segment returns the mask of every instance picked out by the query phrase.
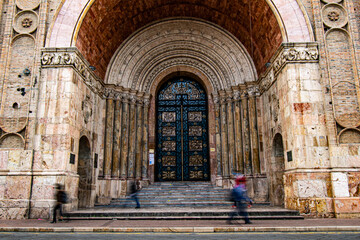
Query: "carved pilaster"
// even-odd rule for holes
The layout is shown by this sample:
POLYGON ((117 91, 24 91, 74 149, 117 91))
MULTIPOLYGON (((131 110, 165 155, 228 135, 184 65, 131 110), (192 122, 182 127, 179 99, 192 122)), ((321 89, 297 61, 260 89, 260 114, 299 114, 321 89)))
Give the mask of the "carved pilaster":
POLYGON ((232 91, 228 91, 227 94, 226 98, 227 118, 227 123, 228 149, 228 155, 229 163, 228 161, 229 167, 228 165, 230 177, 234 174, 233 173, 235 160, 235 149, 234 130, 233 110, 232 106, 233 102, 233 95, 232 91))
POLYGON ((216 151, 217 169, 217 177, 221 177, 222 175, 221 155, 221 137, 220 115, 220 102, 219 95, 215 94, 213 96, 213 100, 215 108, 215 128, 216 146, 216 151))
POLYGON ((142 178, 143 180, 147 180, 148 178, 147 169, 148 171, 148 156, 149 152, 148 147, 148 117, 149 113, 150 97, 149 95, 145 95, 144 100, 144 106, 143 111, 144 109, 143 118, 144 118, 143 125, 143 152, 142 150, 143 155, 142 174, 142 178))
POLYGON ((121 147, 121 155, 120 172, 121 178, 126 178, 127 176, 128 157, 129 139, 129 94, 128 92, 124 92, 122 96, 123 102, 122 126, 121 147))
POLYGON ((253 170, 253 174, 259 174, 260 172, 259 141, 258 137, 257 116, 256 96, 260 95, 259 94, 259 90, 255 87, 251 87, 253 88, 248 89, 249 95, 248 103, 249 109, 249 131, 250 135, 251 153, 253 170))
POLYGON ((135 157, 136 137, 136 123, 137 119, 136 112, 136 106, 137 98, 135 94, 136 93, 131 93, 130 96, 130 110, 129 114, 130 118, 129 127, 130 125, 129 140, 129 150, 128 169, 128 177, 130 178, 134 178, 135 176, 135 171, 134 173, 135 167, 135 157))
POLYGON ((249 122, 248 96, 247 95, 244 91, 241 97, 242 119, 243 119, 242 124, 243 147, 244 159, 244 174, 248 174, 246 175, 252 174, 252 173, 251 152, 249 122))
POLYGON ((240 90, 235 90, 234 95, 234 112, 233 110, 234 116, 234 121, 235 141, 235 171, 243 173, 244 171, 243 156, 243 152, 242 145, 243 147, 242 138, 242 131, 241 106, 240 99, 241 95, 240 90))
POLYGON ((103 173, 104 177, 110 177, 111 175, 111 164, 112 160, 113 142, 113 132, 114 112, 114 103, 113 99, 107 99, 106 102, 106 118, 105 145, 104 158, 104 162, 103 173))
POLYGON ((222 159, 222 163, 223 177, 228 178, 229 176, 229 161, 228 148, 227 129, 227 110, 226 97, 225 92, 221 91, 220 94, 220 109, 221 135, 221 139, 222 159))
POLYGON ((136 126, 136 144, 135 163, 135 178, 137 179, 141 179, 142 175, 142 160, 143 154, 142 149, 143 129, 143 97, 140 93, 138 96, 138 100, 136 108, 136 117, 137 121, 136 126))
POLYGON ((113 145, 112 168, 112 176, 115 177, 119 177, 120 175, 120 162, 121 136, 122 116, 122 105, 121 100, 116 100, 115 102, 114 127, 113 145))

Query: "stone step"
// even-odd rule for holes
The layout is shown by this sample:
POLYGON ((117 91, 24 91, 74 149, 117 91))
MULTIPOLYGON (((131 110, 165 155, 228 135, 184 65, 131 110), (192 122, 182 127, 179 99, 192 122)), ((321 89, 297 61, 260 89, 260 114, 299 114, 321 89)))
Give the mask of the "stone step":
MULTIPOLYGON (((96 220, 100 219, 137 220, 226 220, 231 212, 235 210, 228 207, 187 208, 159 208, 147 209, 142 208, 138 209, 101 208, 98 208, 74 211, 75 212, 66 213, 65 217, 72 219, 91 219, 96 220)), ((305 219, 301 216, 300 216, 298 211, 289 210, 281 208, 254 206, 248 210, 250 219, 257 220, 282 220, 286 219, 290 220, 295 219, 305 219)))

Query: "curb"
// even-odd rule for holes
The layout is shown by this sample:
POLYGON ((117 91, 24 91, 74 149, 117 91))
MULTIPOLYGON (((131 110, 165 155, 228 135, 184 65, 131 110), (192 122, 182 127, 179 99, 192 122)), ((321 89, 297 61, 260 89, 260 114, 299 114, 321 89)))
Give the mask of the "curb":
POLYGON ((346 231, 354 232, 360 231, 360 226, 320 226, 316 227, 312 226, 310 227, 147 227, 132 228, 124 227, 120 228, 114 227, 115 228, 93 227, 0 227, 0 232, 118 232, 129 233, 142 232, 165 233, 209 233, 232 232, 323 232, 346 231))

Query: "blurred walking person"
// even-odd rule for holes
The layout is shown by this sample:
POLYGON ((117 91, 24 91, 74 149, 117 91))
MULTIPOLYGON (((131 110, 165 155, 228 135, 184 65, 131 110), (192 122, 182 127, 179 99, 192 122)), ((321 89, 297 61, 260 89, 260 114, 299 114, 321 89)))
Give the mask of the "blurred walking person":
POLYGON ((136 205, 135 209, 136 208, 140 208, 140 205, 138 197, 138 191, 139 189, 137 185, 136 181, 135 181, 131 183, 130 190, 130 195, 131 199, 133 199, 135 201, 136 205))
POLYGON ((63 217, 62 209, 62 205, 68 202, 68 198, 66 193, 62 184, 55 184, 55 198, 56 202, 55 206, 53 210, 53 221, 50 223, 56 223, 57 221, 57 211, 59 211, 60 218, 59 221, 62 221, 63 217))
POLYGON ((231 192, 232 199, 234 200, 236 208, 236 211, 231 212, 227 221, 228 224, 232 224, 232 220, 234 219, 235 215, 238 215, 244 217, 245 223, 245 224, 249 224, 253 223, 249 220, 247 209, 248 205, 248 202, 251 206, 253 204, 252 200, 248 197, 246 187, 246 177, 244 176, 240 176, 235 179, 235 185, 231 192))

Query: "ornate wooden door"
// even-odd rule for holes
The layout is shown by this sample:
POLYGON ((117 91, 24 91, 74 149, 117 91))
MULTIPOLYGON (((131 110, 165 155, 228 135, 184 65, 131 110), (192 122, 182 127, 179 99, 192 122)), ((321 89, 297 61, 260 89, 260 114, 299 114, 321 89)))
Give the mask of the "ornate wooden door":
POLYGON ((207 115, 207 99, 205 91, 200 84, 191 79, 177 77, 164 84, 159 91, 157 98, 157 126, 156 171, 157 181, 202 181, 209 180, 208 130, 207 115))

